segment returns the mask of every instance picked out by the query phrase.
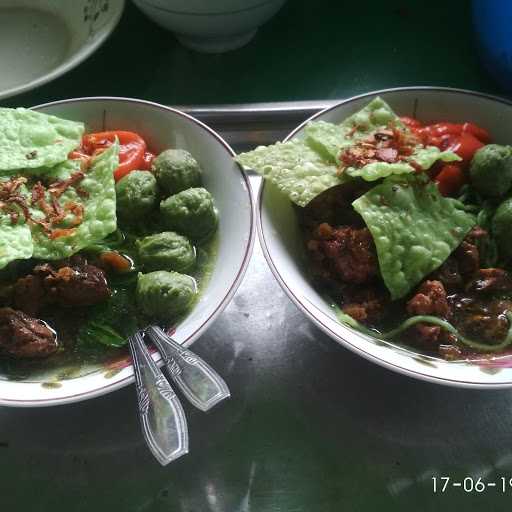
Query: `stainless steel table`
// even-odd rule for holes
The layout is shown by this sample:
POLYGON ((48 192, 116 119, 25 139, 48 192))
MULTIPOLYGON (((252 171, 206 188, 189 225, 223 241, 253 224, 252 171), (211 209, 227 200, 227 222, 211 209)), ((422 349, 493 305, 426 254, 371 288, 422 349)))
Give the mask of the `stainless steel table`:
MULTIPOLYGON (((479 493, 455 487, 434 494, 432 477, 446 477, 462 482, 465 477, 499 482, 500 477, 512 478, 512 393, 508 391, 480 391, 455 389, 413 380, 370 363, 333 342, 305 318, 280 290, 257 245, 245 279, 231 304, 193 348, 227 379, 233 398, 206 415, 185 405, 190 427, 191 453, 165 468, 160 467, 148 452, 140 434, 133 386, 91 401, 47 409, 0 409, 0 501, 2 511, 73 511, 286 512, 391 511, 486 510, 510 510, 512 486, 504 494, 498 486, 479 493)), ((237 138, 234 125, 206 110, 197 114, 218 128, 240 148, 246 136, 237 138)), ((290 111, 271 125, 287 130, 319 105, 293 116, 290 111)), ((257 139, 264 142, 269 135, 263 126, 257 139)), ((259 179, 251 178, 257 188, 259 179)))

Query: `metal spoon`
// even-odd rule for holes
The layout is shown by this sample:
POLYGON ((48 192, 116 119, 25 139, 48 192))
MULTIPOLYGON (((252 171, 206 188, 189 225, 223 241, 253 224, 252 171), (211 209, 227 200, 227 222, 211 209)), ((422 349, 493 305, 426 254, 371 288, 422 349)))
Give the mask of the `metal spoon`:
POLYGON ((129 345, 132 356, 139 404, 139 414, 143 433, 148 446, 158 461, 163 465, 167 464, 188 452, 188 431, 186 419, 181 403, 163 374, 153 360, 144 342, 142 333, 138 332, 128 338, 129 345))
POLYGON ((230 396, 230 392, 224 380, 201 358, 189 350, 184 348, 177 343, 160 328, 156 326, 151 326, 145 332, 157 347, 173 380, 186 397, 194 406, 203 411, 207 411, 221 401, 230 396))

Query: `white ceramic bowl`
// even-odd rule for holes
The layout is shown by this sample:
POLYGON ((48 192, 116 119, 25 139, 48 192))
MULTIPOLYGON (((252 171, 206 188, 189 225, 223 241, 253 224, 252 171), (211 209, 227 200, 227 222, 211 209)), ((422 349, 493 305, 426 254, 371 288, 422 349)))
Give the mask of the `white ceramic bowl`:
POLYGON ((76 0, 63 2, 62 0, 0 0, 0 60, 4 65, 0 78, 0 98, 11 96, 34 88, 55 79, 75 67, 94 52, 106 39, 117 25, 124 8, 124 0, 76 0))
POLYGON ((223 52, 241 47, 254 37, 258 27, 270 19, 282 6, 286 0, 218 0, 214 2, 207 0, 133 0, 136 5, 153 21, 163 27, 174 32, 178 40, 185 46, 201 52, 212 53, 223 52))
MULTIPOLYGON (((433 382, 463 387, 490 388, 512 387, 512 355, 496 356, 492 359, 483 358, 479 361, 450 362, 420 354, 411 349, 405 348, 370 337, 338 322, 333 311, 310 283, 304 265, 304 251, 297 220, 290 201, 281 194, 274 185, 266 183, 261 186, 258 202, 258 231, 264 254, 275 276, 292 301, 317 325, 337 342, 376 363, 404 374, 433 382)), ((512 103, 502 99, 468 91, 443 88, 415 87, 372 92, 343 101, 338 105, 323 111, 310 119, 339 122, 360 109, 378 94, 400 115, 416 117, 423 122, 446 121, 458 122, 471 121, 489 130, 494 142, 512 144, 512 103)), ((287 137, 303 136, 304 122, 287 137)))
MULTIPOLYGON (((189 150, 203 168, 203 184, 212 193, 219 211, 218 245, 217 258, 213 272, 197 303, 185 319, 179 324, 173 337, 180 344, 188 346, 206 330, 227 305, 241 282, 250 258, 254 238, 252 196, 248 178, 233 161, 233 151, 221 137, 201 122, 182 112, 157 104, 135 99, 99 97, 63 100, 33 107, 39 111, 85 122, 88 131, 115 129, 136 131, 144 137, 152 151, 157 153, 169 147, 177 147, 189 150)), ((19 406, 48 406, 84 400, 118 389, 133 382, 133 370, 127 353, 108 364, 88 364, 82 367, 75 378, 63 379, 58 378, 66 368, 60 368, 27 380, 7 380, 5 375, 0 374, 0 405, 19 406)), ((162 358, 156 353, 152 356, 160 364, 162 358)))

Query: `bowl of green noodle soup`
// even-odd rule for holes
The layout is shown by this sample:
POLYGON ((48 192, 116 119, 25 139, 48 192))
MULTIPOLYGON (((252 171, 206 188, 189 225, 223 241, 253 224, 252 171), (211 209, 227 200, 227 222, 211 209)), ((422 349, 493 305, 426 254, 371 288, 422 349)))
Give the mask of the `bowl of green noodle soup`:
POLYGON ((512 106, 508 101, 468 91, 441 88, 411 87, 370 93, 346 100, 308 119, 281 142, 236 156, 241 167, 254 170, 264 177, 258 200, 258 229, 263 252, 277 280, 291 299, 313 322, 336 341, 372 361, 403 374, 437 383, 470 387, 498 388, 512 386, 512 264, 509 247, 509 232, 512 225, 512 143, 506 127, 512 120, 512 106))
MULTIPOLYGON (((11 406, 48 406, 88 399, 117 389, 133 382, 133 370, 127 346, 127 337, 153 323, 167 330, 179 344, 187 346, 194 342, 224 309, 240 284, 251 253, 253 238, 253 217, 250 187, 245 173, 233 162, 233 151, 215 132, 197 120, 177 110, 143 100, 98 97, 63 100, 28 109, 0 109, 0 404, 11 406)), ((162 364, 160 355, 151 348, 155 362, 162 364)))

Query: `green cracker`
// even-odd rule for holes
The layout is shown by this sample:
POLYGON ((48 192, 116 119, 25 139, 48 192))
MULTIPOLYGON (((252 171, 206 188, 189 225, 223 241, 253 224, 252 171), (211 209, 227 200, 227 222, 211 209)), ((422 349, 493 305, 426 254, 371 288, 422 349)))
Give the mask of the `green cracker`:
POLYGON ((391 294, 392 299, 397 299, 405 296, 426 276, 440 266, 460 243, 476 222, 474 216, 462 210, 458 201, 441 196, 435 184, 420 176, 408 175, 389 177, 352 203, 356 211, 362 216, 372 235, 376 246, 380 269, 384 281, 391 294))
POLYGON ((19 220, 17 224, 12 224, 10 217, 0 212, 0 269, 4 268, 9 262, 20 259, 27 259, 32 256, 33 246, 31 232, 29 227, 24 220, 19 220))
POLYGON ((66 120, 23 108, 12 109, 6 108, 0 108, 0 173, 8 173, 12 174, 16 171, 24 169, 34 169, 42 167, 51 167, 66 160, 70 152, 79 146, 84 129, 83 123, 66 120))
POLYGON ((250 152, 238 155, 236 159, 244 168, 251 169, 260 174, 274 184, 297 205, 304 206, 322 192, 334 186, 344 182, 348 178, 338 176, 336 165, 323 159, 319 154, 298 138, 284 143, 278 143, 267 147, 261 146, 250 152))
MULTIPOLYGON (((62 207, 69 201, 84 205, 84 215, 82 223, 76 227, 72 235, 59 237, 53 240, 48 237, 38 225, 32 227, 32 234, 34 245, 33 256, 40 259, 53 260, 68 257, 82 249, 101 240, 117 228, 115 186, 113 174, 118 165, 118 156, 119 146, 117 142, 95 158, 85 176, 79 183, 79 187, 89 195, 85 198, 80 197, 74 189, 70 187, 58 200, 62 207)), ((77 170, 77 162, 67 161, 51 171, 52 175, 60 180, 65 179, 77 170)), ((34 212, 33 215, 43 216, 42 212, 34 212)), ((66 227, 65 220, 62 227, 66 227)))

